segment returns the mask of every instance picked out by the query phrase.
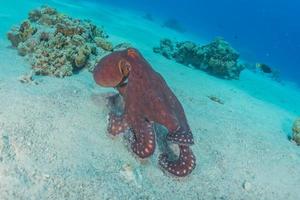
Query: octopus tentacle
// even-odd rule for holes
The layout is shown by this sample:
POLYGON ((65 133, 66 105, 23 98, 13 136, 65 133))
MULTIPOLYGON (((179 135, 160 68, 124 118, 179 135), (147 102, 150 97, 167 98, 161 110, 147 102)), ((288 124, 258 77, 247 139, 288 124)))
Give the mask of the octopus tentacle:
POLYGON ((155 133, 153 128, 152 123, 144 121, 144 122, 137 123, 133 129, 134 137, 135 135, 134 141, 131 145, 131 148, 134 153, 141 158, 146 158, 150 156, 154 153, 155 147, 155 133))
POLYGON ((192 172, 196 165, 196 160, 194 155, 192 151, 189 147, 190 146, 179 145, 180 153, 179 157, 177 160, 173 161, 168 160, 168 156, 166 154, 162 154, 159 159, 159 163, 162 168, 172 174, 179 177, 183 177, 186 176, 192 172))
POLYGON ((172 133, 172 132, 167 135, 167 140, 177 144, 184 145, 193 145, 194 143, 194 141, 192 133, 189 129, 188 131, 183 131, 183 130, 179 128, 177 131, 172 133))
POLYGON ((115 136, 121 133, 126 132, 129 128, 129 126, 125 119, 125 117, 123 115, 119 116, 113 113, 110 113, 108 117, 108 122, 109 120, 108 127, 108 133, 112 135, 113 136, 115 136))

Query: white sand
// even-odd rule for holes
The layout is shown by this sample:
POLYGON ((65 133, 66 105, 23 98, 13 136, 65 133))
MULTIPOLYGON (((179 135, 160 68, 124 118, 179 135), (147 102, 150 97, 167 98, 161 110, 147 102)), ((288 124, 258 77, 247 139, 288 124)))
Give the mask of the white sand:
MULTIPOLYGON (((156 70, 161 73, 184 106, 196 143, 192 148, 197 157, 198 165, 190 176, 182 180, 175 179, 164 174, 158 167, 157 160, 159 148, 148 161, 142 163, 129 152, 123 137, 112 139, 106 135, 106 117, 108 112, 104 96, 113 90, 99 87, 93 81, 91 73, 84 71, 69 78, 61 79, 46 77, 34 77, 39 85, 23 84, 17 80, 19 76, 29 71, 30 67, 16 51, 8 47, 9 43, 3 35, 0 40, 0 199, 155 199, 271 199, 286 199, 297 200, 300 196, 300 148, 288 141, 287 136, 291 134, 292 121, 300 114, 300 91, 296 88, 285 86, 248 71, 243 71, 240 81, 226 81, 211 76, 201 71, 185 67, 152 52, 152 47, 158 44, 161 37, 168 37, 180 39, 194 39, 194 36, 183 36, 141 18, 142 13, 135 13, 105 6, 100 8, 89 4, 67 6, 56 2, 51 3, 58 9, 79 18, 90 18, 96 23, 104 26, 115 44, 122 41, 130 42, 140 49, 156 70), (210 100, 206 95, 216 95, 225 101, 224 105, 218 104, 210 100)), ((0 23, 2 27, 10 25, 25 17, 30 8, 36 7, 37 3, 28 3, 23 5, 24 10, 11 12, 0 7, 1 17, 7 20, 0 23)), ((2 29, 3 34, 7 31, 2 29)))

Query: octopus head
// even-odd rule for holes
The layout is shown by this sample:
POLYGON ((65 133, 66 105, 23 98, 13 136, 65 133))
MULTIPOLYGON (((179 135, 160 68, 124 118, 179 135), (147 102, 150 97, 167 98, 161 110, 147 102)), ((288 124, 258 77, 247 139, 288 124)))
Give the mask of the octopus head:
POLYGON ((131 65, 128 60, 128 55, 129 49, 121 51, 116 51, 102 58, 99 62, 95 68, 93 72, 94 79, 96 83, 104 87, 117 87, 123 84, 127 79, 129 75, 131 69, 131 65))

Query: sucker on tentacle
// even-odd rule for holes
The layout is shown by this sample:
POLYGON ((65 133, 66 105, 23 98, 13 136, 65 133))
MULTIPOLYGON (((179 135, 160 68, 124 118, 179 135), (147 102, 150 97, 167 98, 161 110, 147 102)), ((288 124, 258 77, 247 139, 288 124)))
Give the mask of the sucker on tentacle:
POLYGON ((108 117, 109 123, 108 122, 108 127, 107 129, 109 134, 113 136, 120 135, 118 134, 122 133, 126 132, 129 128, 128 124, 125 120, 124 116, 123 115, 119 116, 113 113, 110 113, 108 117))
POLYGON ((179 130, 173 133, 169 133, 167 136, 167 140, 177 144, 184 145, 193 145, 194 143, 193 135, 192 134, 190 130, 186 131, 184 131, 180 129, 179 130))

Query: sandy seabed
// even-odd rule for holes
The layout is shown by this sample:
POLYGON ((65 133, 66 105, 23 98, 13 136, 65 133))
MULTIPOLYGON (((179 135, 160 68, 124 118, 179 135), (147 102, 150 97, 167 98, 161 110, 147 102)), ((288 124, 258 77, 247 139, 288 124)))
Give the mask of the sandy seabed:
POLYGON ((240 80, 230 81, 219 79, 200 71, 180 65, 152 52, 152 47, 157 45, 162 37, 196 40, 201 43, 201 39, 187 35, 181 35, 142 18, 141 14, 104 5, 100 7, 89 3, 64 4, 49 0, 49 5, 76 18, 88 18, 98 25, 103 25, 114 43, 129 42, 139 49, 149 61, 155 70, 162 74, 169 85, 182 103, 195 138, 195 144, 192 148, 197 158, 198 165, 190 176, 180 180, 168 176, 162 172, 157 163, 159 148, 148 161, 141 162, 130 153, 126 141, 122 136, 114 139, 106 135, 106 119, 108 112, 105 96, 114 90, 101 88, 94 83, 91 73, 83 71, 73 76, 62 79, 38 76, 33 78, 40 84, 21 84, 17 78, 30 71, 30 66, 10 45, 5 36, 6 30, 26 17, 29 10, 42 5, 37 2, 21 3, 22 10, 15 9, 16 0, 9 2, 1 0, 6 6, 0 8, 1 29, 0 50, 0 199, 134 199, 201 199, 240 200, 273 199, 300 200, 300 148, 286 139, 291 133, 291 125, 300 112, 300 90, 288 84, 280 84, 246 70, 242 74, 240 80), (223 105, 209 100, 208 95, 216 95, 224 101, 223 105))

